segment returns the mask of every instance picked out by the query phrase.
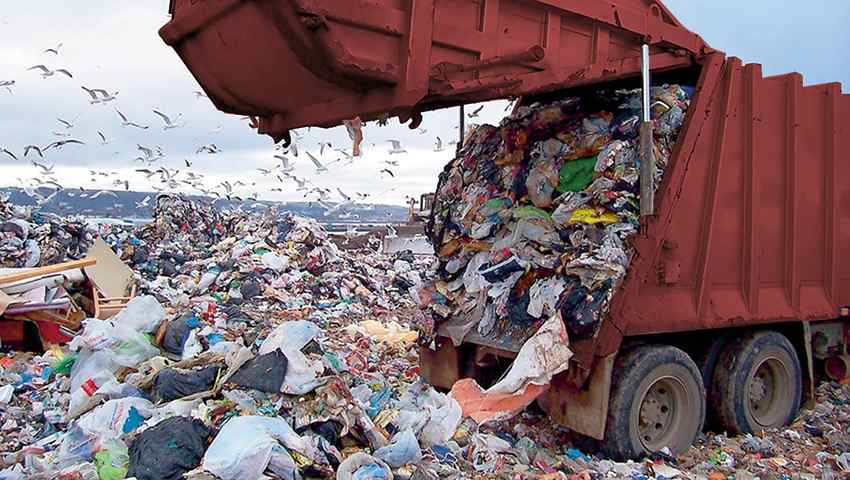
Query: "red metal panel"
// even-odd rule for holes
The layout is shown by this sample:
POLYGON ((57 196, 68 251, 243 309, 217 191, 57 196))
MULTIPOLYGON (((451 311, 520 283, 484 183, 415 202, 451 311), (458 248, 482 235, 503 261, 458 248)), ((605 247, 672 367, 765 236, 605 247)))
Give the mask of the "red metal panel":
POLYGON ((289 129, 307 126, 333 126, 356 116, 369 121, 389 115, 417 119, 421 112, 454 105, 543 92, 638 75, 640 70, 638 48, 642 42, 651 42, 655 70, 687 66, 710 50, 700 37, 685 29, 657 2, 638 0, 459 0, 455 2, 440 0, 207 0, 201 2, 176 0, 172 20, 159 31, 162 37, 178 53, 219 110, 258 117, 259 133, 269 134, 276 140, 287 139, 289 129), (574 34, 583 35, 586 41, 569 42, 574 34))
MULTIPOLYGON (((760 66, 749 65, 741 69, 737 60, 731 57, 724 66, 723 74, 709 94, 705 68, 701 90, 693 103, 679 143, 690 148, 676 151, 660 194, 659 218, 670 223, 648 222, 645 236, 634 242, 639 256, 615 302, 611 315, 620 331, 632 335, 755 324, 789 320, 821 320, 835 317, 839 306, 850 303, 850 267, 846 259, 850 245, 850 214, 840 206, 850 202, 850 188, 841 180, 850 174, 850 157, 844 155, 850 110, 837 84, 805 86, 799 73, 762 79, 760 66), (675 284, 667 285, 660 273, 672 257, 682 259, 682 276, 675 284)), ((598 354, 607 353, 616 342, 618 333, 606 329, 598 354)))

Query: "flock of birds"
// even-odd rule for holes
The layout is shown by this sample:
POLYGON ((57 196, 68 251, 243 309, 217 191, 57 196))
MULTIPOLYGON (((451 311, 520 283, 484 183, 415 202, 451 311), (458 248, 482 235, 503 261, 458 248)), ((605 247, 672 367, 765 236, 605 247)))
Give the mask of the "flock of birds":
MULTIPOLYGON (((317 203, 325 209, 325 215, 336 214, 344 219, 357 204, 362 208, 371 195, 360 192, 351 195, 336 187, 330 188, 315 182, 305 175, 297 175, 295 165, 302 151, 315 169, 315 174, 320 175, 334 168, 352 164, 357 159, 349 149, 336 147, 331 142, 320 142, 316 149, 318 156, 304 147, 305 140, 303 134, 296 131, 293 141, 288 147, 276 146, 273 155, 275 165, 256 170, 264 179, 275 183, 268 191, 281 193, 293 191, 301 193, 304 199, 317 203), (335 160, 324 160, 327 155, 337 156, 335 160)), ((95 191, 82 187, 72 188, 62 185, 55 170, 55 164, 47 161, 53 152, 67 148, 80 148, 88 146, 86 141, 74 134, 80 115, 74 118, 57 118, 58 126, 51 132, 54 138, 43 144, 27 144, 18 152, 0 145, 0 153, 18 162, 29 161, 37 174, 29 178, 18 178, 19 186, 41 206, 49 202, 61 191, 66 191, 67 196, 94 199, 108 196, 118 198, 113 190, 103 189, 95 191), (41 193, 45 188, 53 191, 47 195, 41 193)), ((191 190, 209 197, 234 202, 258 201, 257 181, 226 180, 211 186, 204 174, 193 170, 193 161, 187 158, 183 159, 184 168, 169 168, 163 160, 168 157, 162 146, 137 144, 134 172, 143 176, 155 192, 174 191, 178 189, 191 190), (239 193, 254 190, 251 194, 239 193)), ((44 50, 42 54, 56 61, 32 66, 26 70, 40 75, 42 79, 59 78, 74 79, 74 75, 68 67, 57 68, 63 47, 62 43, 44 50)), ((117 189, 130 190, 132 185, 124 172, 92 169, 88 171, 90 181, 96 185, 108 184, 117 189)), ((394 168, 401 164, 396 158, 407 153, 402 141, 389 139, 389 159, 383 160, 379 174, 385 178, 396 178, 394 168)), ((90 105, 109 106, 118 103, 119 92, 79 85, 90 105)), ((171 114, 152 108, 152 113, 160 121, 163 132, 179 129, 187 126, 182 113, 171 114)), ((117 107, 113 107, 122 128, 143 131, 151 130, 151 125, 129 117, 117 107)), ((218 155, 224 150, 215 143, 206 143, 195 148, 195 155, 218 155)), ((433 150, 438 153, 456 145, 458 141, 444 142, 438 135, 435 139, 433 150)), ((13 95, 16 81, 0 79, 0 87, 13 95)), ((114 142, 98 129, 96 143, 104 147, 114 142)), ((138 208, 150 207, 150 195, 136 204, 138 208)), ((478 117, 483 106, 467 115, 470 119, 478 117)), ((194 91, 195 99, 208 98, 203 91, 194 91)), ((349 134, 353 142, 356 134, 349 125, 349 134)), ((219 134, 224 128, 220 126, 209 133, 219 134)), ((419 129, 419 135, 427 135, 427 129, 419 129)), ((395 190, 389 189, 379 195, 395 190)))

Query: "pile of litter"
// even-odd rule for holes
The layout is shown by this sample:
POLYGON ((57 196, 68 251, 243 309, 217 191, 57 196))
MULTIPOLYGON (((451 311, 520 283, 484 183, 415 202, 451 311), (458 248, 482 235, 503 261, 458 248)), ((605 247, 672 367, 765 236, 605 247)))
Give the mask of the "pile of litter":
POLYGON ((88 251, 97 233, 81 221, 66 219, 50 214, 34 212, 30 209, 13 205, 6 200, 0 200, 0 253, 0 268, 11 268, 33 267, 54 264, 68 260, 81 258, 88 251))
MULTIPOLYGON (((0 360, 0 479, 211 479, 310 478, 367 479, 510 478, 557 479, 620 478, 725 478, 746 471, 767 479, 771 471, 820 474, 850 471, 850 440, 844 426, 850 414, 850 388, 824 384, 819 392, 821 403, 789 429, 750 440, 711 436, 677 460, 661 455, 642 463, 616 463, 594 455, 595 450, 532 409, 509 420, 479 423, 465 416, 459 400, 420 383, 416 332, 408 325, 418 309, 405 292, 419 288, 430 261, 405 254, 387 257, 368 250, 339 251, 314 221, 272 213, 259 217, 219 211, 215 231, 201 241, 197 231, 179 225, 187 216, 171 216, 169 234, 159 237, 151 227, 135 231, 113 228, 100 233, 132 265, 142 293, 106 319, 87 319, 68 346, 53 346, 43 353, 9 353, 0 360), (782 438, 796 439, 778 448, 782 438)), ((191 212, 205 207, 180 200, 191 212)), ((165 229, 164 215, 154 222, 165 229)))
MULTIPOLYGON (((559 313, 572 341, 595 336, 613 295, 628 269, 632 254, 629 239, 639 227, 639 194, 640 188, 638 142, 641 109, 640 90, 601 90, 549 103, 521 107, 497 127, 482 125, 469 137, 460 154, 441 175, 429 232, 439 260, 437 279, 421 296, 423 308, 438 327, 448 320, 448 327, 440 331, 458 345, 472 330, 482 337, 503 338, 511 335, 527 338, 546 320, 559 313)), ((655 184, 660 183, 689 106, 692 89, 673 85, 651 89, 656 167, 655 184)), ((427 339, 435 334, 432 322, 426 322, 422 332, 427 339)))

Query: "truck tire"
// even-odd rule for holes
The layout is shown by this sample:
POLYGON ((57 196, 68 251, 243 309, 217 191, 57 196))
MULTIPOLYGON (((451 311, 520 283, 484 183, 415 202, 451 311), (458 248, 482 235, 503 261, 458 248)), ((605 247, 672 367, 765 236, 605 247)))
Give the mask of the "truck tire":
MULTIPOLYGON (((709 399, 713 396, 714 373, 718 364, 721 354, 728 343, 730 336, 727 334, 722 334, 712 339, 697 352, 692 352, 693 359, 701 373, 706 392, 706 398, 709 399)), ((708 429, 712 429, 719 425, 716 415, 711 406, 709 401, 706 416, 704 428, 708 429)))
POLYGON ((722 428, 733 434, 755 433, 764 430, 783 426, 791 422, 799 410, 802 392, 802 375, 800 363, 794 347, 784 335, 771 331, 751 333, 726 345, 715 370, 712 394, 709 400, 722 428))
POLYGON ((692 444, 702 430, 706 409, 705 391, 700 372, 693 360, 683 351, 675 347, 662 345, 642 345, 621 354, 615 362, 605 435, 605 449, 607 454, 618 460, 635 459, 669 447, 674 454, 684 451, 692 444))

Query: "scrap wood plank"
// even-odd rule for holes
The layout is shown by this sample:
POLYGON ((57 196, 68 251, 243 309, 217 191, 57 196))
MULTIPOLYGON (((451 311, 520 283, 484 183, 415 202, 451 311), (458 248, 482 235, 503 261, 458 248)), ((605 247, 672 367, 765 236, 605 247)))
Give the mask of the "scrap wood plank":
POLYGON ((92 266, 96 264, 96 259, 88 259, 77 260, 41 267, 29 269, 19 272, 0 276, 0 285, 8 284, 24 280, 81 268, 92 266))

